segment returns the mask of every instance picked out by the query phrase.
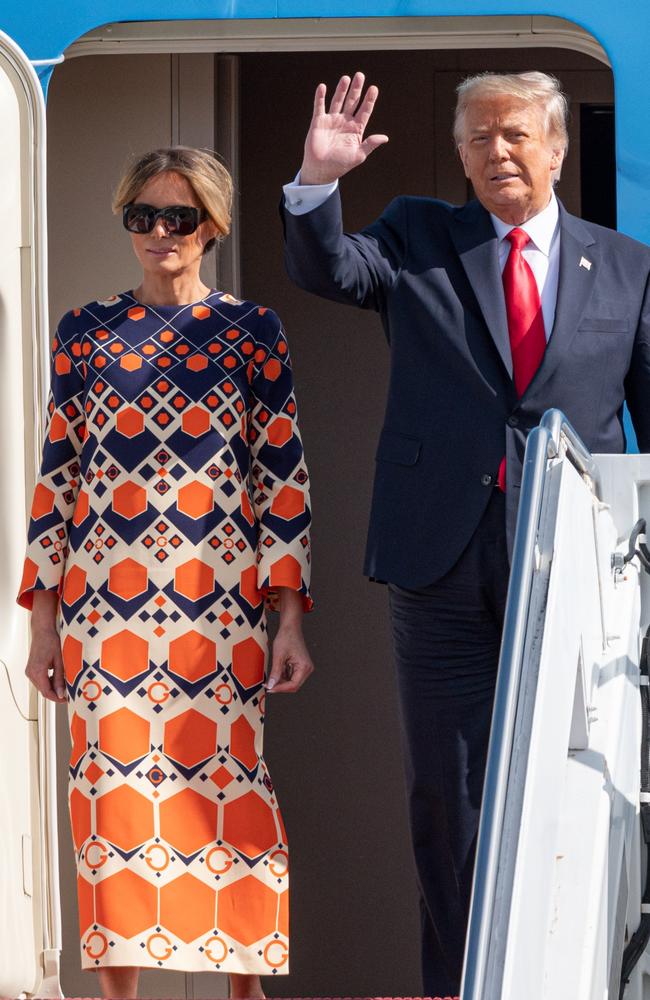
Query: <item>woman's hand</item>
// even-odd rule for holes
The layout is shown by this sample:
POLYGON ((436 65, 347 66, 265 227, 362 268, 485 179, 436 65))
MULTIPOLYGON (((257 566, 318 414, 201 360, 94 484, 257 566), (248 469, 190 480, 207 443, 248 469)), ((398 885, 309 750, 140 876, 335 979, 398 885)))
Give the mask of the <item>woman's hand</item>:
POLYGON ((272 667, 266 686, 267 692, 280 693, 296 693, 314 670, 314 666, 305 643, 301 628, 283 627, 281 626, 273 643, 272 652, 272 667))
POLYGON ((32 632, 32 639, 29 656, 25 672, 28 678, 44 697, 55 702, 63 702, 67 700, 65 692, 64 671, 59 633, 55 630, 51 631, 38 630, 32 632))
POLYGON ((27 665, 25 671, 27 677, 44 697, 55 702, 66 702, 64 671, 60 638, 55 624, 58 599, 56 591, 34 591, 31 623, 32 639, 27 665))
POLYGON ((280 625, 272 647, 272 664, 270 674, 265 686, 268 692, 281 693, 296 693, 315 669, 307 649, 302 630, 302 595, 287 588, 278 588, 280 597, 280 625))

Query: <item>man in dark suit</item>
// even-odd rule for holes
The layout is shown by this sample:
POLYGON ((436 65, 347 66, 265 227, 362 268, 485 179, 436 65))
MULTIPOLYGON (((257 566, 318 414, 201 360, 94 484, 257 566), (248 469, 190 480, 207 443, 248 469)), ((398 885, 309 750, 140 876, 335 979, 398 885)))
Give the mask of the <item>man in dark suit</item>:
POLYGON ((324 84, 318 87, 300 175, 285 188, 284 217, 287 269, 296 284, 319 295, 379 312, 391 350, 391 373, 385 421, 380 435, 365 570, 371 578, 388 583, 403 731, 412 836, 421 894, 424 994, 458 994, 492 705, 525 440, 548 407, 561 408, 592 452, 624 452, 623 403, 627 398, 641 450, 650 450, 650 249, 625 237, 567 214, 552 192, 567 148, 566 101, 554 79, 544 74, 479 75, 460 86, 454 133, 463 167, 477 198, 461 208, 428 198, 397 197, 378 220, 358 234, 343 234, 337 181, 388 139, 380 134, 363 138, 378 92, 358 74, 340 80, 327 111, 324 84))

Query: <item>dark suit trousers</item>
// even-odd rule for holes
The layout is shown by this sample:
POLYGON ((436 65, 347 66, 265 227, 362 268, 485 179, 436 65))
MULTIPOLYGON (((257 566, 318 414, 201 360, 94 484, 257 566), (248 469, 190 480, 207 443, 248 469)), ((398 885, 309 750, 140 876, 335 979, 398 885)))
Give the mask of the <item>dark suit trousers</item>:
POLYGON ((505 498, 496 488, 475 534, 453 569, 435 584, 415 591, 389 585, 395 661, 400 701, 411 834, 421 895, 423 984, 425 996, 459 995, 483 782, 509 573, 505 527, 505 498))

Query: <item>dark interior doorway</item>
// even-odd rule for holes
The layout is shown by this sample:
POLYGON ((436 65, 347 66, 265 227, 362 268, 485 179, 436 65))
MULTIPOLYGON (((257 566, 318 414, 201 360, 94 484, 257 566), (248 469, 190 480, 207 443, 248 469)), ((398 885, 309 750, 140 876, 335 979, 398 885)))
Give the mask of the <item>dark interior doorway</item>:
POLYGON ((580 105, 580 158, 581 214, 584 219, 611 228, 616 228, 616 172, 615 149, 615 113, 613 104, 597 104, 585 102, 580 105))

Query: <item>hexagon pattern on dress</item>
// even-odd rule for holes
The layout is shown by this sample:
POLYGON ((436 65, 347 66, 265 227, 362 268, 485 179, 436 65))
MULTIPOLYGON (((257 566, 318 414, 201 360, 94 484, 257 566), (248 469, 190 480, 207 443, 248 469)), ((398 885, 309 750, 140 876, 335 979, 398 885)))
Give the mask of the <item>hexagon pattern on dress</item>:
POLYGON ((78 870, 79 915, 83 966, 124 965, 269 974, 288 971, 288 854, 283 823, 262 754, 267 607, 276 606, 278 586, 299 590, 309 610, 309 497, 286 339, 278 318, 270 311, 214 291, 200 304, 174 307, 144 306, 127 293, 71 311, 62 320, 53 343, 52 379, 42 465, 32 504, 20 604, 30 609, 35 589, 56 589, 72 738, 69 805, 78 870))

